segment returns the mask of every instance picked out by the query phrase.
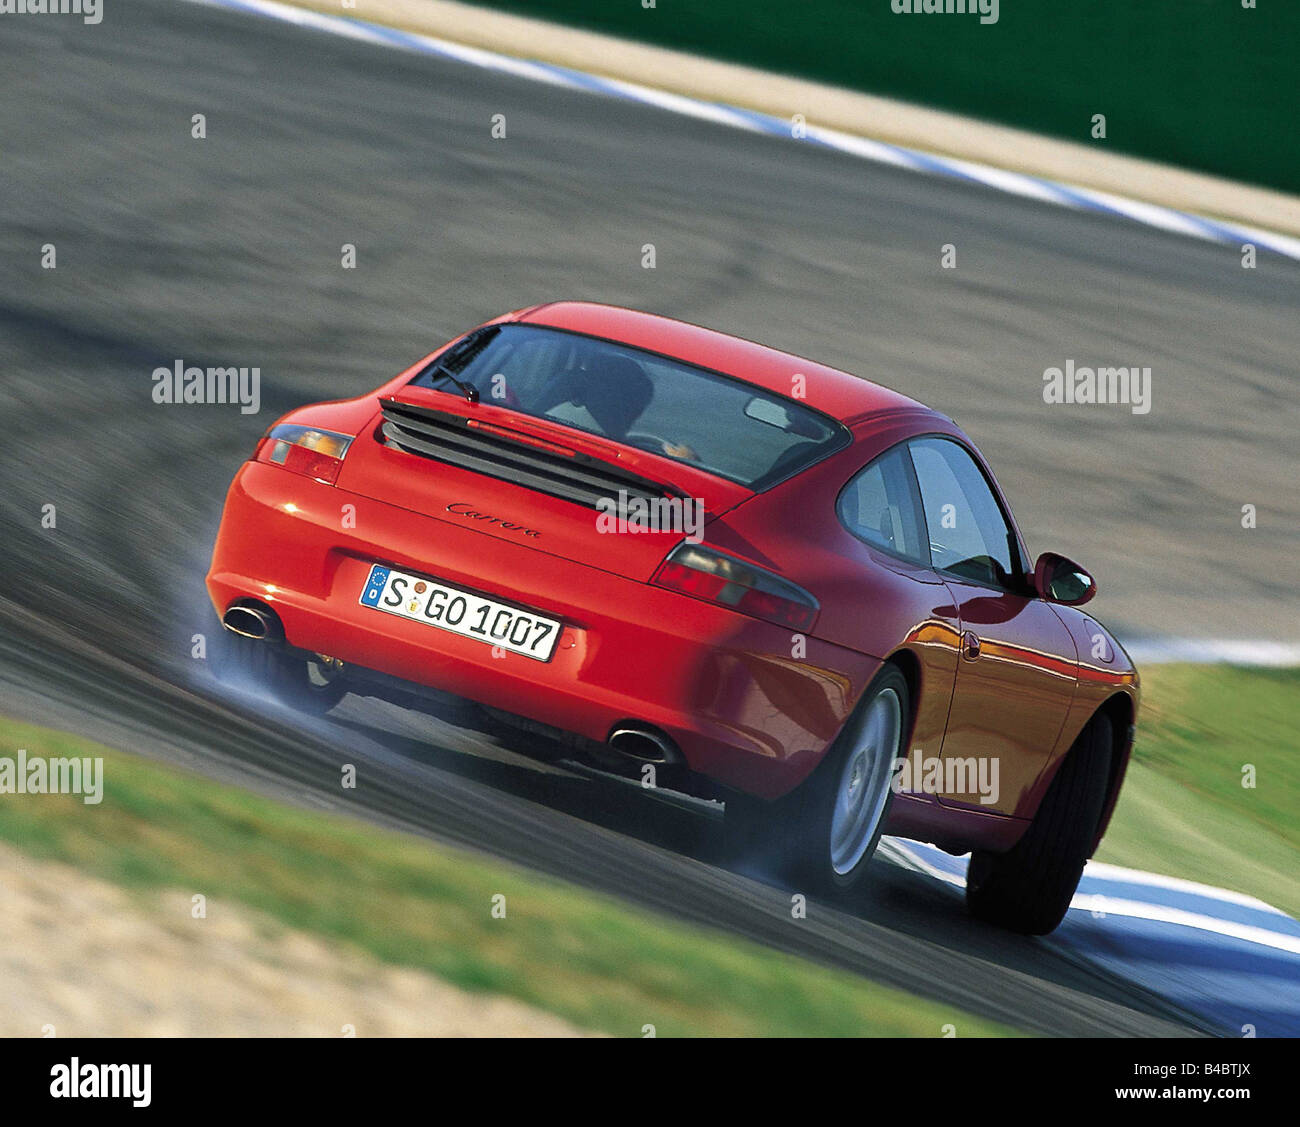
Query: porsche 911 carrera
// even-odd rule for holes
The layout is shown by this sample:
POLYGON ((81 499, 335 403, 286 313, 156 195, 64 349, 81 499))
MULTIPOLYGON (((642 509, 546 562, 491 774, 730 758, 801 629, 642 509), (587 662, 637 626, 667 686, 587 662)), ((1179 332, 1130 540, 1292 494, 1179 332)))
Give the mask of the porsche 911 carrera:
POLYGON ((292 707, 325 712, 347 694, 474 701, 499 721, 556 742, 593 764, 722 802, 733 837, 811 887, 845 891, 861 879, 883 832, 971 854, 965 895, 975 916, 1022 933, 1044 934, 1058 925, 1114 808, 1129 757, 1139 696, 1138 674, 1117 641, 1082 608, 1097 588, 1083 567, 1050 551, 1031 560, 1003 493, 977 447, 949 417, 889 388, 794 355, 662 316, 591 303, 556 302, 513 312, 468 331, 367 395, 297 408, 271 426, 230 486, 206 584, 224 631, 226 668, 292 707))

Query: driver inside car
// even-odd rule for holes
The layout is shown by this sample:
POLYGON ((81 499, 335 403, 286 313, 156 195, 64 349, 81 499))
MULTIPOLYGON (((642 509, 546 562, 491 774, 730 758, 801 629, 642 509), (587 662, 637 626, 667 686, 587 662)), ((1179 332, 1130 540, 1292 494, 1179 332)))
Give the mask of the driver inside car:
MULTIPOLYGON (((637 362, 624 356, 602 357, 599 370, 571 369, 552 388, 552 397, 560 397, 542 413, 547 417, 621 441, 627 441, 632 426, 641 416, 653 397, 654 385, 637 362)), ((699 455, 688 445, 649 435, 637 435, 631 444, 680 459, 697 460, 699 455)))

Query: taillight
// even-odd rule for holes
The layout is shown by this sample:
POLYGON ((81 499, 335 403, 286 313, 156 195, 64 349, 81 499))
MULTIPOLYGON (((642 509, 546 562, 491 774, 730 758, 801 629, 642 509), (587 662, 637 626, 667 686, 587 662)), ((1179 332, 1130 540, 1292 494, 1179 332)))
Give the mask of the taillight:
POLYGON ((819 605, 813 596, 800 587, 770 572, 710 548, 683 542, 669 554, 652 579, 653 584, 724 606, 745 614, 799 630, 810 630, 816 620, 819 605))
POLYGON ((260 444, 254 460, 278 465, 330 485, 335 484, 345 455, 354 437, 300 425, 284 424, 271 428, 260 444))

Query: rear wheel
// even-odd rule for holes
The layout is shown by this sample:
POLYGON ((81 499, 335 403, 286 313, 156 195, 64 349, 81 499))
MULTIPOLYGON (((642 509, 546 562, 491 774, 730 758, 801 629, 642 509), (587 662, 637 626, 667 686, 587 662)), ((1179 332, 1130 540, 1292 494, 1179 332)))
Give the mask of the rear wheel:
POLYGON ((965 892, 968 908, 976 917, 1020 933, 1038 935, 1053 931, 1065 916, 1086 863, 1106 799, 1113 744, 1113 727, 1108 715, 1098 713, 1081 732, 1053 780, 1030 826, 1013 849, 1001 855, 977 850, 971 855, 965 892))
POLYGON ((268 694, 279 703, 299 711, 317 715, 324 714, 337 704, 347 690, 342 664, 313 654, 309 655, 268 640, 249 638, 223 629, 218 640, 215 670, 222 680, 246 692, 268 694))
MULTIPOLYGON (((888 665, 874 680, 828 754, 809 779, 788 797, 772 805, 741 799, 736 808, 735 840, 747 843, 754 855, 775 854, 772 859, 793 879, 823 889, 846 890, 859 882, 877 845, 893 796, 892 783, 895 762, 905 755, 910 713, 910 698, 906 680, 898 669, 888 665)), ((733 818, 730 801, 726 818, 733 818)))

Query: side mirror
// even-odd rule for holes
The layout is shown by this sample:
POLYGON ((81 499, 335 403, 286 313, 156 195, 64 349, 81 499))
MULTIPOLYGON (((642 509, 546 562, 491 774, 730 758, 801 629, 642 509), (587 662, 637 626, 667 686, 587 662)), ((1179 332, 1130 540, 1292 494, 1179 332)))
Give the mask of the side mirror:
POLYGON ((1046 552, 1039 556, 1034 568, 1033 585, 1039 596, 1046 600, 1065 605, 1081 605, 1089 601, 1096 593, 1096 581, 1081 566, 1069 559, 1056 553, 1046 552))

